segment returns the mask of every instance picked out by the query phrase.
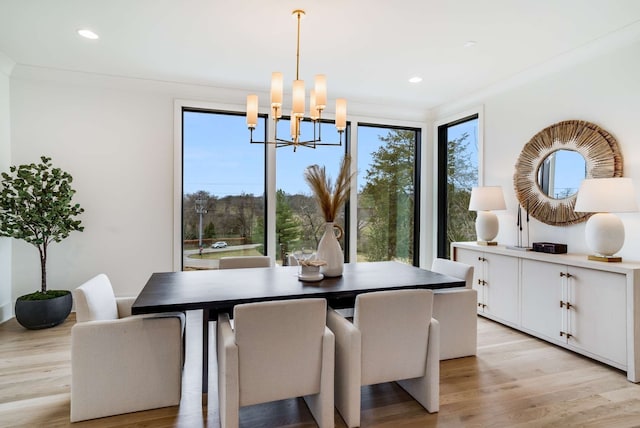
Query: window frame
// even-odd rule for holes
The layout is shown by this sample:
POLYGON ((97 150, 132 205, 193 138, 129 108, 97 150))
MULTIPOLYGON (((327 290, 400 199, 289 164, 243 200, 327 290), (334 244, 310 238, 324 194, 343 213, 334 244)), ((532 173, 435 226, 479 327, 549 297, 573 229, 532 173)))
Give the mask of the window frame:
MULTIPOLYGON (((430 236, 433 229, 421 227, 425 213, 431 211, 427 198, 432 199, 433 186, 429 186, 431 179, 423 175, 423 165, 430 164, 427 151, 423 148, 427 146, 428 126, 416 116, 407 120, 390 118, 383 124, 378 123, 379 119, 373 116, 360 116, 350 113, 343 143, 346 151, 352 158, 352 173, 357 172, 357 163, 358 143, 357 128, 360 123, 371 126, 410 129, 417 129, 415 168, 416 199, 414 209, 414 265, 422 265, 431 252, 429 246, 433 246, 433 240, 430 236)), ((183 149, 182 145, 183 129, 182 109, 227 112, 242 115, 247 114, 243 105, 179 99, 174 99, 173 166, 173 224, 172 265, 174 271, 182 271, 182 245, 183 149)), ((265 148, 265 244, 265 254, 273 256, 276 250, 275 227, 275 199, 276 185, 275 181, 276 147, 266 143, 265 148)), ((352 185, 350 198, 345 205, 345 261, 357 260, 357 235, 354 230, 357 220, 357 185, 352 185)), ((273 120, 268 109, 259 108, 259 115, 266 118, 266 139, 272 139, 274 131, 273 120)), ((327 117, 322 119, 327 124, 332 124, 333 120, 327 117)), ((413 111, 407 111, 407 116, 412 116, 413 111)), ((247 130, 247 145, 250 137, 247 130)), ((299 150, 313 150, 306 147, 299 150)))
MULTIPOLYGON (((363 122, 357 122, 355 127, 357 135, 359 126, 387 129, 406 130, 415 132, 414 147, 414 172, 413 176, 414 184, 414 199, 413 216, 414 220, 413 235, 413 255, 412 266, 420 266, 420 261, 421 235, 420 230, 421 220, 420 216, 421 212, 421 205, 422 197, 421 186, 422 148, 422 134, 424 128, 406 125, 378 124, 380 123, 361 121, 363 122)), ((356 211, 356 225, 357 223, 357 208, 356 211)), ((357 250, 357 241, 354 246, 357 250)), ((357 158, 355 163, 357 168, 357 158)), ((357 187, 356 189, 356 198, 357 196, 357 187)))
MULTIPOLYGON (((183 245, 184 239, 183 232, 183 202, 184 190, 183 186, 184 176, 184 112, 194 112, 240 116, 245 116, 246 112, 236 106, 180 100, 175 100, 174 105, 174 194, 173 248, 172 255, 174 271, 183 271, 183 245)), ((268 237, 269 233, 267 226, 270 218, 268 208, 271 199, 268 192, 269 162, 267 161, 268 155, 268 147, 264 144, 264 200, 263 204, 265 229, 263 238, 265 255, 269 255, 268 237)), ((269 118, 267 114, 259 112, 258 117, 265 120, 264 142, 269 132, 269 118)), ((249 138, 247 134, 247 144, 249 144, 249 138)))
POLYGON ((447 178, 448 128, 472 120, 477 120, 478 124, 478 133, 477 137, 478 145, 478 187, 483 185, 484 166, 483 155, 484 151, 483 138, 484 121, 483 106, 479 106, 474 108, 443 119, 439 121, 435 124, 436 156, 436 182, 434 187, 436 188, 436 205, 435 209, 436 225, 436 237, 434 245, 435 257, 442 258, 447 258, 448 248, 446 240, 447 224, 446 220, 447 212, 447 178))

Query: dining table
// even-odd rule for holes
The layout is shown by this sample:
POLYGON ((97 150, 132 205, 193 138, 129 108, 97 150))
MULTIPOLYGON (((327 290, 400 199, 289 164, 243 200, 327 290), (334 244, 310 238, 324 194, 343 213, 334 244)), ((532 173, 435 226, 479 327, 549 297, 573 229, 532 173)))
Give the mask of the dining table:
POLYGON ((345 263, 342 275, 337 277, 327 277, 313 281, 303 281, 299 276, 299 266, 275 266, 267 268, 253 268, 165 272, 153 273, 132 305, 132 314, 142 314, 181 311, 202 310, 202 390, 204 403, 208 390, 209 342, 209 321, 216 321, 218 313, 233 313, 234 306, 247 303, 277 300, 309 298, 324 298, 333 309, 353 308, 357 294, 379 291, 415 288, 434 289, 465 287, 464 280, 395 261, 345 263))

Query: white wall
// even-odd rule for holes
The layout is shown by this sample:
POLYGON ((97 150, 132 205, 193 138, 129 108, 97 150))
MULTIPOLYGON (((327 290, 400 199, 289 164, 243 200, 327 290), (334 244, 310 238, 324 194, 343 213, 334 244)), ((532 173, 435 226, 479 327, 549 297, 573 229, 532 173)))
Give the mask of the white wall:
MULTIPOLYGON (((10 123, 10 77, 11 71, 14 65, 13 61, 0 52, 0 171, 7 172, 11 164, 10 123)), ((0 238, 0 323, 12 317, 12 295, 11 278, 12 274, 11 263, 12 258, 11 251, 11 245, 12 243, 10 238, 0 238)))
MULTIPOLYGON (((41 155, 51 156, 55 165, 67 171, 74 177, 73 186, 77 191, 75 199, 85 210, 81 217, 85 232, 74 232, 62 242, 49 245, 48 284, 49 289, 72 289, 101 271, 109 275, 117 295, 134 295, 140 290, 151 273, 157 271, 170 271, 172 267, 173 187, 173 100, 165 94, 105 87, 102 83, 94 86, 89 82, 69 83, 31 78, 13 77, 11 81, 12 145, 12 162, 18 164, 37 161, 41 155)), ((13 262, 13 283, 14 297, 37 290, 40 283, 39 259, 36 248, 21 241, 14 243, 13 262)))
MULTIPOLYGON (((504 212, 497 212, 500 219, 500 233, 497 238, 499 242, 506 244, 516 244, 515 212, 518 204, 513 185, 514 166, 524 145, 540 130, 559 121, 574 119, 590 121, 604 129, 616 138, 624 158, 624 175, 632 178, 636 188, 636 196, 640 202, 640 133, 638 126, 640 113, 640 41, 636 40, 596 57, 581 58, 575 65, 558 67, 553 73, 505 91, 473 98, 466 102, 470 105, 484 103, 484 143, 485 152, 484 185, 503 185, 508 209, 504 212)), ((589 253, 584 237, 584 223, 566 227, 550 226, 534 220, 531 224, 531 241, 546 241, 567 243, 570 252, 589 253)), ((640 261, 640 213, 620 214, 626 229, 626 243, 619 254, 626 259, 640 261)), ((458 107, 463 110, 465 102, 461 102, 458 107)))

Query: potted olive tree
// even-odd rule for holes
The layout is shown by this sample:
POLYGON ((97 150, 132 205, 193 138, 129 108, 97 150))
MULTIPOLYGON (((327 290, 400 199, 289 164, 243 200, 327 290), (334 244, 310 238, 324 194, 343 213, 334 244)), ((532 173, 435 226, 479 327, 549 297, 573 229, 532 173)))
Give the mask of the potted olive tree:
POLYGON ((0 236, 20 239, 35 246, 39 250, 41 273, 41 290, 17 298, 15 308, 16 318, 21 325, 30 329, 38 329, 52 327, 64 321, 69 314, 72 306, 71 292, 67 290, 47 290, 46 275, 47 252, 49 243, 62 241, 73 231, 82 231, 84 228, 76 217, 84 211, 79 205, 71 202, 76 190, 71 189, 72 176, 68 173, 52 166, 50 157, 41 156, 41 162, 10 167, 10 173, 2 172, 0 183, 0 236))

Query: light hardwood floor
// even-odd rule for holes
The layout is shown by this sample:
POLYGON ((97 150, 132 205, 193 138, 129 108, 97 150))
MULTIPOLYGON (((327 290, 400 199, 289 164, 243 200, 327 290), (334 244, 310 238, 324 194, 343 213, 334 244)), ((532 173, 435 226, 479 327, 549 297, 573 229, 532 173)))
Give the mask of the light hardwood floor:
MULTIPOLYGON (((394 383, 363 388, 362 427, 553 427, 557 426, 626 427, 640 426, 640 386, 627 381, 624 373, 543 342, 480 317, 478 356, 441 362, 441 382, 440 413, 430 415, 394 383)), ((48 330, 30 331, 21 328, 13 319, 0 326, 0 427, 69 427, 70 387, 70 330, 75 321, 73 314, 64 324, 48 330)), ((209 406, 202 409, 199 385, 200 330, 201 316, 199 312, 190 312, 188 316, 187 357, 184 374, 183 395, 180 406, 106 418, 73 424, 74 427, 219 427, 214 357, 211 362, 209 406)), ((242 408, 241 427, 314 427, 314 423, 301 398, 242 408)), ((346 426, 336 412, 336 427, 346 426)))

